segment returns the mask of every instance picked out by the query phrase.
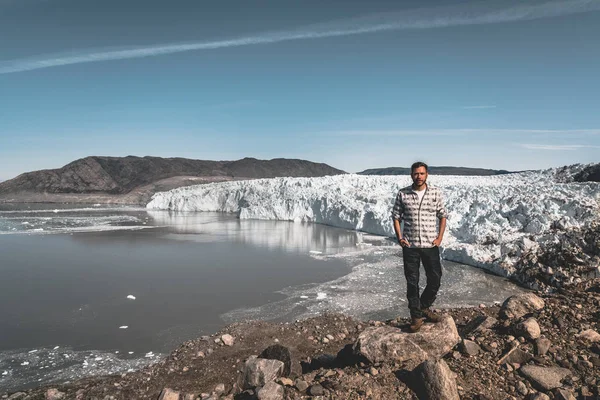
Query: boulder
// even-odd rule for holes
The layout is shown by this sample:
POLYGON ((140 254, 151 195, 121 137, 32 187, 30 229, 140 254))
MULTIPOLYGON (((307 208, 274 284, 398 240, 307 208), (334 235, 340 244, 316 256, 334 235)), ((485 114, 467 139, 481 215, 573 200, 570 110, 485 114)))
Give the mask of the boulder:
POLYGON ((515 331, 516 336, 522 336, 527 339, 535 339, 539 338, 541 334, 541 330, 539 324, 535 318, 529 318, 516 325, 515 331))
POLYGON ((354 353, 374 364, 388 361, 403 363, 406 369, 411 370, 429 358, 438 359, 449 353, 460 340, 455 323, 451 316, 445 315, 439 323, 425 323, 417 333, 408 333, 389 326, 371 327, 364 330, 359 336, 353 347, 354 353))
POLYGON ((459 330, 461 336, 465 337, 471 333, 482 332, 489 329, 498 322, 494 317, 482 315, 483 316, 478 316, 472 320, 459 330))
POLYGON ((180 396, 180 393, 169 388, 164 388, 160 394, 158 399, 161 400, 179 400, 180 396))
POLYGON ((222 335, 220 339, 221 339, 222 343, 226 345, 227 346, 233 346, 234 342, 234 338, 229 334, 225 334, 223 335, 222 335))
POLYGON ((256 356, 250 356, 248 360, 246 361, 244 371, 241 377, 240 386, 243 390, 263 386, 267 383, 273 381, 281 376, 285 367, 283 362, 276 360, 259 358, 256 356))
POLYGON ((417 395, 420 400, 460 400, 454 373, 450 369, 444 360, 429 359, 414 369, 413 374, 415 384, 414 389, 417 395))
POLYGON ((284 400, 284 388, 280 385, 272 381, 265 384, 262 388, 258 390, 257 395, 258 400, 284 400))
POLYGON ((529 400, 551 400, 549 396, 543 393, 537 392, 539 393, 536 393, 526 398, 529 400))
POLYGON ((576 398, 575 394, 571 391, 567 389, 561 388, 557 388, 554 392, 554 399, 557 400, 576 400, 576 398))
POLYGON ((462 353, 469 356, 474 356, 480 353, 481 352, 481 348, 480 347, 476 342, 465 339, 461 342, 460 349, 461 353, 462 353))
POLYGON ((512 348, 501 357, 497 363, 499 364, 523 364, 529 362, 533 356, 529 353, 518 348, 517 347, 512 348))
POLYGON ((544 300, 532 293, 523 293, 512 296, 505 300, 499 313, 504 317, 510 319, 516 319, 530 313, 542 310, 545 305, 544 300))
POLYGON ((282 376, 287 377, 290 375, 292 363, 292 359, 291 354, 288 348, 279 344, 275 344, 266 348, 259 356, 259 358, 270 359, 278 360, 284 363, 284 368, 282 376))
POLYGON ((561 381, 568 376, 571 375, 571 371, 567 369, 558 367, 543 367, 532 365, 524 365, 518 371, 529 380, 533 386, 540 390, 548 391, 561 386, 561 381))

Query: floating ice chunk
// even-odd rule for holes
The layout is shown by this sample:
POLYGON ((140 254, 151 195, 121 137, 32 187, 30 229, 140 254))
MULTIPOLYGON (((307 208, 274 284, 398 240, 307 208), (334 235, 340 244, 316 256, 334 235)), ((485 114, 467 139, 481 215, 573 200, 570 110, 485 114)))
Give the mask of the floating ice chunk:
POLYGON ((38 349, 36 349, 29 351, 28 354, 32 354, 38 352, 38 349))
POLYGON ((308 252, 311 254, 322 254, 322 252, 320 251, 319 251, 312 250, 308 252))
POLYGON ((136 300, 136 297, 132 295, 128 295, 127 298, 128 299, 132 300, 136 300))
POLYGON ((130 355, 135 353, 133 351, 129 351, 128 354, 130 355))
POLYGON ((327 294, 323 292, 319 292, 317 295, 317 300, 321 300, 326 298, 327 296, 327 294))
POLYGON ((4 376, 8 375, 8 371, 5 370, 2 374, 4 376))
POLYGON ((56 346, 52 349, 55 350, 59 349, 60 346, 56 346))
POLYGON ((152 351, 147 353, 146 353, 145 357, 147 358, 151 358, 154 357, 154 353, 152 351))
POLYGON ((128 329, 128 326, 124 325, 125 326, 120 326, 119 329, 128 329))
POLYGON ((303 299, 308 299, 309 297, 310 296, 302 295, 299 297, 303 299))
POLYGON ((115 354, 119 354, 119 351, 115 351, 115 354))
POLYGON ((21 362, 21 366, 24 366, 29 365, 29 362, 25 361, 22 363, 21 362))
POLYGON ((101 361, 104 359, 101 357, 97 357, 93 360, 96 361, 101 361))

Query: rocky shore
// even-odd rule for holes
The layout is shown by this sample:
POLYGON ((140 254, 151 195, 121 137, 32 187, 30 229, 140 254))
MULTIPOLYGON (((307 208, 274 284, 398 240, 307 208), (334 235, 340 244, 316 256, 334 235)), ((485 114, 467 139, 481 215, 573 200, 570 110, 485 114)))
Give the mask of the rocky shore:
POLYGON ((211 399, 521 399, 600 399, 600 279, 593 279, 581 284, 559 289, 552 293, 531 292, 511 297, 501 305, 441 310, 445 316, 439 324, 426 323, 418 334, 407 333, 408 320, 360 321, 341 315, 325 315, 291 323, 246 322, 233 324, 213 335, 186 342, 165 359, 142 370, 121 375, 86 379, 76 382, 3 395, 2 399, 100 399, 154 399, 171 400, 211 399))

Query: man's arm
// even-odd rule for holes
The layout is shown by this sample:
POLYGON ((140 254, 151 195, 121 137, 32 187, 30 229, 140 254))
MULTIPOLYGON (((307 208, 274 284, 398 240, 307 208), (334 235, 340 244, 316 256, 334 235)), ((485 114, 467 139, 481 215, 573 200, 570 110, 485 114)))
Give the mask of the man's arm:
POLYGON ((400 192, 398 192, 394 205, 392 213, 392 217, 393 221, 394 229, 398 241, 401 246, 406 247, 410 246, 407 240, 402 237, 401 227, 400 223, 403 216, 403 212, 404 208, 400 192))
POLYGON ((443 239, 443 236, 445 231, 447 218, 446 219, 445 217, 440 219, 439 230, 437 238, 433 241, 433 245, 437 247, 439 247, 443 239))

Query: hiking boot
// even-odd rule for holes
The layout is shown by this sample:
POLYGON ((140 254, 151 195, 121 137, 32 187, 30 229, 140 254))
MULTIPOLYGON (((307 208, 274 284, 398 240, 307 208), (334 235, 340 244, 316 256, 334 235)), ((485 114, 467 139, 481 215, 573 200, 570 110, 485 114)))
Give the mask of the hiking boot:
POLYGON ((429 308, 424 308, 426 309, 421 310, 422 314, 426 317, 426 319, 430 322, 436 323, 441 321, 441 319, 442 319, 440 315, 435 313, 429 308))
POLYGON ((426 318, 412 318, 412 322, 410 326, 410 331, 413 333, 418 332, 423 324, 425 319, 426 318))

